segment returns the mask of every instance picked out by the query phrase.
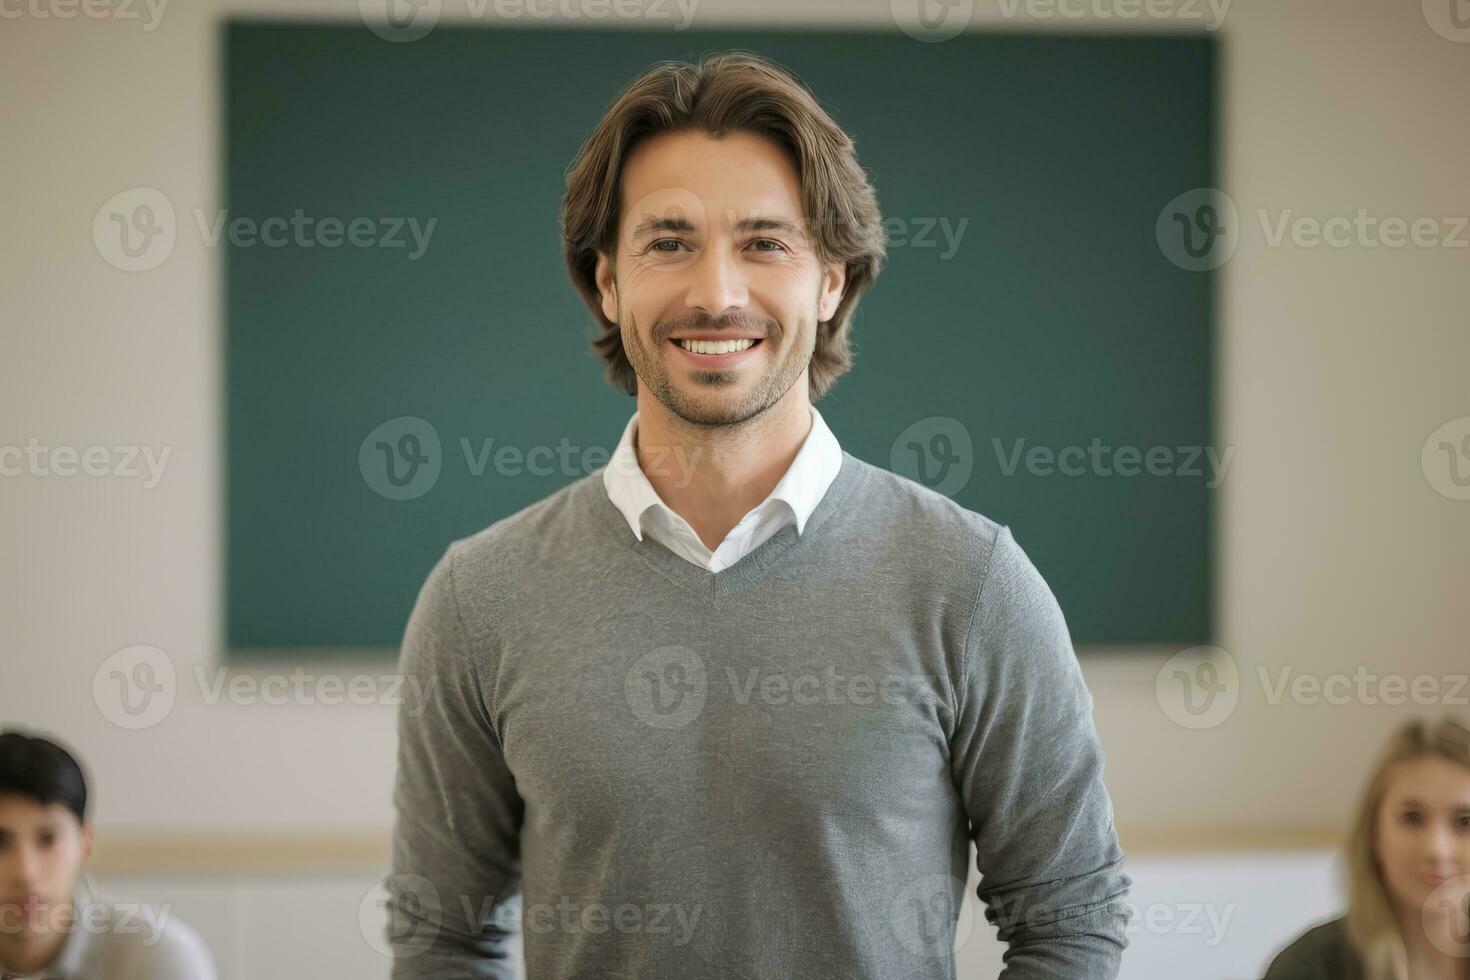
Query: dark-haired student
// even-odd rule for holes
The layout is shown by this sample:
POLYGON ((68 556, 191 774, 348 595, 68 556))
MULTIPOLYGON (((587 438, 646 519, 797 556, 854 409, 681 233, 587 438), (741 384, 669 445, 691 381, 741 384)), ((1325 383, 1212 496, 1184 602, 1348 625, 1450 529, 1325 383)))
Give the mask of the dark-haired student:
POLYGON ((1348 908, 1346 915, 1311 927, 1275 957, 1264 980, 1470 980, 1470 781, 1470 728, 1448 717, 1437 723, 1411 721, 1392 736, 1371 772, 1347 846, 1348 908))
POLYGON ((87 784, 79 763, 68 751, 49 739, 8 730, 0 736, 0 979, 41 978, 48 980, 214 980, 216 975, 211 956, 198 933, 165 911, 133 903, 111 904, 81 867, 92 851, 93 828, 86 815, 87 784))

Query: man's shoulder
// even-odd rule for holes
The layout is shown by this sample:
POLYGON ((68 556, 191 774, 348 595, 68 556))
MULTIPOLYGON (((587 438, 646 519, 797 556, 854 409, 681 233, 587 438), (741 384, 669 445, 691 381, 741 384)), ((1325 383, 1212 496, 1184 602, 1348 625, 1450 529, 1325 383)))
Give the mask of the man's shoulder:
POLYGON ((1059 635, 1066 628, 1064 616, 1048 583, 1008 525, 967 507, 908 477, 865 463, 869 478, 863 505, 872 530, 892 531, 882 536, 891 543, 891 560, 905 564, 913 576, 938 590, 962 583, 978 612, 983 603, 998 629, 1044 631, 1059 635))
POLYGON ((551 553, 571 535, 576 535, 585 541, 590 505, 595 504, 594 494, 605 493, 602 484, 603 467, 599 467, 555 491, 471 534, 453 541, 449 546, 460 561, 478 568, 497 561, 535 559, 537 551, 549 549, 551 553))
POLYGON ((863 489, 861 519, 866 526, 893 529, 909 543, 931 540, 941 548, 957 548, 974 557, 977 550, 987 556, 995 546, 1005 528, 1003 524, 980 512, 967 508, 951 498, 913 479, 849 455, 859 470, 863 489))

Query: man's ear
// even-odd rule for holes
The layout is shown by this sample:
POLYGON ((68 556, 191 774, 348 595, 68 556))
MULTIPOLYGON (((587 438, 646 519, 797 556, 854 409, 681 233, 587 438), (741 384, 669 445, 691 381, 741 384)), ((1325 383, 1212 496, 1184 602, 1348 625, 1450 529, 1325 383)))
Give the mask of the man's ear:
POLYGON ((83 858, 84 861, 90 857, 93 849, 94 838, 93 831, 93 825, 90 820, 86 820, 81 825, 81 839, 83 858))
POLYGON ((614 276, 614 271, 608 256, 599 250, 595 272, 595 281, 601 297, 602 312, 607 320, 613 323, 618 323, 618 306, 614 276))
POLYGON ((818 322, 825 323, 833 317, 845 291, 846 281, 846 272, 845 265, 840 263, 825 266, 818 306, 818 322))

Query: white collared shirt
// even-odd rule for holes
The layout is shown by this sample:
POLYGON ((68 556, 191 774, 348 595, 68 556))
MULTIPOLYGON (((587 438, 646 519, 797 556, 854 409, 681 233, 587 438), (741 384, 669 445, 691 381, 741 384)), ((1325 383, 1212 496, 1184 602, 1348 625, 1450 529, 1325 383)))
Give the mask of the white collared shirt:
MULTIPOLYGON (((714 551, 707 548, 686 520, 667 506, 657 493, 639 465, 633 446, 639 413, 632 415, 602 475, 609 499, 622 512, 640 542, 645 533, 689 561, 715 573, 734 564, 789 523, 795 523, 798 535, 840 470, 842 462, 842 449, 815 406, 811 406, 811 427, 795 459, 768 497, 741 519, 714 551)), ((681 465, 679 460, 670 460, 670 467, 681 465)))

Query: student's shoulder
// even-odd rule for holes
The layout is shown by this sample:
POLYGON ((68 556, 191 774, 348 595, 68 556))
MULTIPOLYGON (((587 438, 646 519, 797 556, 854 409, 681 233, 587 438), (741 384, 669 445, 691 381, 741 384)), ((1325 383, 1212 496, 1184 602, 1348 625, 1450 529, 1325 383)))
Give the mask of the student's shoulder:
POLYGON ((213 960, 207 945, 200 934, 190 925, 175 917, 171 917, 163 923, 159 940, 151 949, 147 957, 148 967, 145 975, 152 980, 213 980, 216 976, 213 960))
POLYGON ((143 980, 216 980, 216 969, 208 946, 196 930, 173 914, 171 908, 138 903, 109 901, 98 904, 107 911, 105 923, 92 922, 92 928, 101 930, 89 966, 105 976, 143 980))
POLYGON ((1271 961, 1264 980, 1360 980, 1362 973, 1360 963, 1349 942, 1346 926, 1346 917, 1338 917, 1315 925, 1307 929, 1278 953, 1271 961))

